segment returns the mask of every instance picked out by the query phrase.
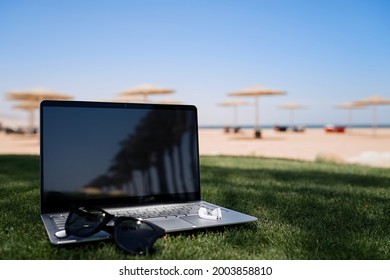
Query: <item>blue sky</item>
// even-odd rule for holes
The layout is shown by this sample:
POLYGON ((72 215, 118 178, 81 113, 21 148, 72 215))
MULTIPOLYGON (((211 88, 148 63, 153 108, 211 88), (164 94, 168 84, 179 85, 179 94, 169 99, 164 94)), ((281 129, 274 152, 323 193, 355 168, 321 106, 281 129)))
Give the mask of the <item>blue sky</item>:
MULTIPOLYGON (((0 5, 0 121, 7 122, 10 118, 24 122, 28 113, 12 109, 14 102, 6 100, 5 93, 9 91, 43 87, 70 94, 79 100, 112 99, 123 91, 140 84, 152 84, 175 89, 176 93, 169 97, 196 105, 199 110, 199 121, 201 125, 227 125, 233 118, 232 109, 215 106, 219 102, 230 99, 228 93, 256 85, 287 91, 285 96, 264 97, 260 99, 260 123, 265 124, 288 124, 288 112, 277 108, 281 103, 296 102, 305 104, 307 109, 296 112, 296 122, 302 124, 346 123, 347 111, 334 109, 335 104, 358 100, 374 95, 390 98, 390 2, 386 1, 219 1, 173 1, 130 0, 98 1, 39 1, 1 0, 0 5)), ((254 106, 239 107, 239 123, 244 124, 254 124, 254 106)), ((354 122, 359 123, 371 123, 371 109, 362 109, 354 113, 354 122)), ((378 110, 378 119, 380 123, 390 124, 390 106, 381 106, 378 110)), ((155 96, 155 100, 167 98, 167 96, 155 96)))

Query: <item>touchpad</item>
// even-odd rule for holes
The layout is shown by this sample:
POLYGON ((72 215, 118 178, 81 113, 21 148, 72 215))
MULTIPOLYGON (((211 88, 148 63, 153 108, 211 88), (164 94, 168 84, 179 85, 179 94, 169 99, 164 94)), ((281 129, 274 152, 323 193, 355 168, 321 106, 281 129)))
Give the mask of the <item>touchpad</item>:
POLYGON ((192 229, 195 227, 192 224, 179 218, 171 218, 173 219, 167 218, 163 218, 165 219, 150 219, 149 221, 159 226, 164 229, 167 232, 179 230, 187 230, 192 229))

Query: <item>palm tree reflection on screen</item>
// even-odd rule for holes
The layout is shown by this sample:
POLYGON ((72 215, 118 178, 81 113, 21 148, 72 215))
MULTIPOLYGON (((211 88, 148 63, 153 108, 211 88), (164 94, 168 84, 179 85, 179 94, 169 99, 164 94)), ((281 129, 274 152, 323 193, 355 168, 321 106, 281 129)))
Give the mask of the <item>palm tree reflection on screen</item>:
POLYGON ((112 194, 128 194, 135 196, 153 195, 157 191, 166 193, 186 192, 195 188, 198 179, 197 171, 196 136, 196 120, 188 115, 192 113, 180 110, 175 111, 153 110, 142 119, 139 124, 120 144, 121 148, 112 160, 112 163, 106 174, 103 174, 91 181, 85 188, 91 190, 101 193, 109 192, 112 194))

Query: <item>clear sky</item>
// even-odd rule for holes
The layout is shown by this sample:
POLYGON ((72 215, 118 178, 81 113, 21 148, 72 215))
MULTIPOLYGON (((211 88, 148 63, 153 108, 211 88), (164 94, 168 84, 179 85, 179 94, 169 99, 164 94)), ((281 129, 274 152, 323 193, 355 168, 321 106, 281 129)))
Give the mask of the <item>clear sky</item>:
MULTIPOLYGON (((5 122, 9 119, 24 121, 28 113, 12 109, 14 102, 6 100, 5 95, 8 91, 43 87, 69 94, 80 100, 112 99, 122 92, 139 84, 151 84, 175 89, 177 93, 168 97, 196 105, 199 110, 200 125, 225 125, 233 120, 232 108, 217 107, 217 103, 231 98, 228 93, 252 86, 259 85, 288 92, 283 96, 264 97, 260 99, 260 123, 265 124, 288 124, 288 112, 277 108, 281 103, 296 102, 306 105, 308 109, 296 111, 296 123, 303 124, 347 123, 347 111, 334 109, 335 104, 358 100, 374 95, 390 98, 390 1, 345 1, 341 0, 313 1, 300 0, 292 1, 255 1, 247 0, 243 1, 123 0, 104 1, 94 0, 40 1, 0 0, 0 121, 5 122)), ((239 107, 239 123, 244 124, 254 124, 254 106, 239 107)), ((354 112, 354 122, 370 124, 371 119, 371 109, 363 109, 354 112)), ((378 110, 379 123, 390 124, 390 106, 380 106, 378 110)), ((169 96, 157 96, 153 99, 163 99, 169 96)))

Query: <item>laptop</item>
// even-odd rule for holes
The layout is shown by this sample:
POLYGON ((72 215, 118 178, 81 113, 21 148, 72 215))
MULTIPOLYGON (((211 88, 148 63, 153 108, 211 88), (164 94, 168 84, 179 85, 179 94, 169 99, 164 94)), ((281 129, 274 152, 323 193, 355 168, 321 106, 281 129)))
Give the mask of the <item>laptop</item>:
POLYGON ((201 197, 200 172, 199 165, 197 108, 191 105, 138 104, 124 103, 47 100, 40 104, 41 216, 51 243, 62 244, 99 240, 111 238, 110 234, 102 231, 88 238, 79 238, 72 236, 65 238, 57 238, 55 234, 64 229, 66 218, 72 206, 97 206, 113 214, 123 216, 128 215, 150 221, 164 229, 167 233, 239 224, 257 221, 256 217, 204 201, 201 197), (217 220, 203 219, 198 213, 200 207, 204 207, 210 213, 217 208, 221 208, 222 218, 217 220))

